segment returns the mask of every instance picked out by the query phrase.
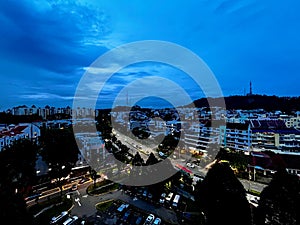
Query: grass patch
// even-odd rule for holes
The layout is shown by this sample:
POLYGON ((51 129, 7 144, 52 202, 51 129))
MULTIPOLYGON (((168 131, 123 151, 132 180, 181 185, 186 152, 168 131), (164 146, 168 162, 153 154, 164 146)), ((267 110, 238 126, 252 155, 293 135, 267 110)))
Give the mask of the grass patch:
POLYGON ((254 195, 259 196, 261 192, 259 192, 254 190, 251 190, 247 191, 248 193, 254 195))
POLYGON ((95 184, 90 185, 87 189, 87 193, 90 194, 94 195, 96 194, 100 194, 115 190, 116 189, 119 187, 119 184, 113 182, 109 180, 104 180, 100 182, 99 182, 94 185, 95 184))
POLYGON ((96 205, 96 209, 101 212, 103 212, 107 210, 113 203, 114 200, 112 199, 110 200, 105 202, 99 203, 96 205))

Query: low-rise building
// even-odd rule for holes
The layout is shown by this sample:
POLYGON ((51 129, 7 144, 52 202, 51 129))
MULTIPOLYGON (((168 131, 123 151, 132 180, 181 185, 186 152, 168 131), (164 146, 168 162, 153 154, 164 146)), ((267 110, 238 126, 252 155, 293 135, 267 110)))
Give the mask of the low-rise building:
POLYGON ((40 128, 36 125, 32 123, 23 123, 16 125, 12 124, 5 127, 0 130, 0 151, 1 151, 7 146, 11 145, 14 141, 22 139, 29 139, 35 142, 38 142, 41 134, 40 128))

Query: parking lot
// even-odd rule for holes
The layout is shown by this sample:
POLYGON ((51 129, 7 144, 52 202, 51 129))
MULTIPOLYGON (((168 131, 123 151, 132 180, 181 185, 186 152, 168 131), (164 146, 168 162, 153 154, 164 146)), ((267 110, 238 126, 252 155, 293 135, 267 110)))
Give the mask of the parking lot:
POLYGON ((121 200, 115 200, 112 204, 106 211, 101 213, 99 211, 98 216, 98 223, 96 224, 102 224, 113 225, 117 224, 119 225, 123 224, 124 225, 128 224, 132 225, 136 225, 153 224, 152 222, 157 218, 161 219, 161 223, 160 223, 156 225, 169 224, 165 222, 164 222, 159 216, 145 211, 128 203, 121 200), (146 222, 147 217, 151 214, 155 216, 154 217, 150 223, 146 222))

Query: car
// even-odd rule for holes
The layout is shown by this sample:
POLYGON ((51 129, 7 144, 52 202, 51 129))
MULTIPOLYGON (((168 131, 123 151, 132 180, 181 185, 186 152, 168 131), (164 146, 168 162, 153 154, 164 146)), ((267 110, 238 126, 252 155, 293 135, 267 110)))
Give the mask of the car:
POLYGON ((162 193, 160 198, 159 201, 162 205, 165 201, 166 195, 166 193, 162 193))
POLYGON ((152 224, 155 225, 160 225, 161 224, 161 220, 158 216, 157 219, 156 217, 152 224))
POLYGON ((77 216, 73 216, 67 219, 67 220, 63 222, 63 225, 67 225, 76 224, 79 219, 77 216))
POLYGON ((173 195, 172 191, 171 193, 169 193, 167 197, 165 199, 166 201, 170 201, 172 199, 173 195))
POLYGON ((124 221, 126 221, 131 213, 131 211, 129 210, 127 210, 124 215, 122 219, 124 221))
POLYGON ((143 189, 139 188, 137 192, 137 196, 138 194, 139 196, 143 193, 143 189))
POLYGON ((194 168, 196 166, 192 163, 187 163, 187 166, 191 168, 194 168))
POLYGON ((35 199, 38 199, 41 195, 42 197, 42 193, 37 193, 35 194, 34 194, 25 198, 25 199, 23 200, 28 201, 35 199))
POLYGON ((154 221, 155 216, 153 214, 149 214, 146 219, 144 223, 144 225, 148 225, 153 223, 152 222, 154 221))
POLYGON ((143 195, 145 197, 147 197, 147 190, 144 190, 143 195))
POLYGON ((135 224, 137 225, 141 224, 143 217, 141 215, 137 217, 135 224))
POLYGON ((182 197, 178 194, 176 195, 175 196, 173 200, 173 205, 172 203, 173 207, 177 207, 179 203, 180 197, 182 197))
POLYGON ((77 184, 73 184, 71 188, 72 192, 73 191, 77 190, 77 184))
POLYGON ((129 207, 129 204, 127 204, 123 203, 117 210, 117 211, 122 212, 124 209, 129 207))
POLYGON ((158 152, 159 156, 160 157, 164 159, 167 158, 167 155, 160 151, 158 152))
POLYGON ((68 212, 66 211, 61 212, 58 216, 56 216, 52 217, 50 223, 51 224, 56 224, 62 221, 68 217, 68 212))
POLYGON ((250 202, 257 204, 258 204, 258 198, 252 198, 251 197, 250 202))
POLYGON ((88 179, 90 178, 82 178, 79 182, 79 184, 82 184, 90 180, 88 179))

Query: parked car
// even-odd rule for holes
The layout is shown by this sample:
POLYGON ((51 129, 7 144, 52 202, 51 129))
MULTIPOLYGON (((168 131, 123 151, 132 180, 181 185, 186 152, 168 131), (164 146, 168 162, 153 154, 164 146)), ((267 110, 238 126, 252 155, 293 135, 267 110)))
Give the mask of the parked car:
POLYGON ((163 204, 165 202, 166 194, 167 193, 162 193, 160 199, 159 198, 159 203, 163 204))
POLYGON ((27 201, 35 199, 38 199, 41 195, 42 197, 42 193, 38 193, 34 194, 25 198, 24 200, 27 201))
POLYGON ((144 190, 143 195, 145 197, 147 197, 147 190, 144 190))
POLYGON ((79 184, 82 184, 90 180, 88 179, 90 178, 83 177, 85 178, 82 178, 79 182, 79 184))
POLYGON ((135 223, 136 225, 140 225, 142 221, 143 217, 142 216, 138 216, 135 223))
POLYGON ((155 225, 160 225, 161 224, 161 220, 158 216, 157 219, 156 217, 152 224, 155 225))
POLYGON ((66 211, 64 211, 62 212, 58 215, 51 218, 50 224, 56 224, 60 222, 65 220, 68 216, 68 212, 66 211))
POLYGON ((73 184, 71 188, 72 192, 73 191, 77 190, 77 184, 73 184))
POLYGON ((131 213, 131 211, 129 210, 127 210, 124 215, 122 219, 124 221, 126 221, 130 215, 131 213))
POLYGON ((193 168, 196 166, 192 163, 189 163, 188 161, 187 165, 188 167, 193 168))
POLYGON ((116 210, 120 212, 121 212, 126 208, 128 208, 129 204, 123 204, 116 210))
POLYGON ((152 222, 154 221, 155 216, 153 214, 149 214, 144 223, 144 225, 148 225, 153 223, 152 222))
POLYGON ((164 199, 167 201, 171 201, 172 197, 173 197, 173 193, 171 193, 173 192, 169 193, 167 197, 164 199))

